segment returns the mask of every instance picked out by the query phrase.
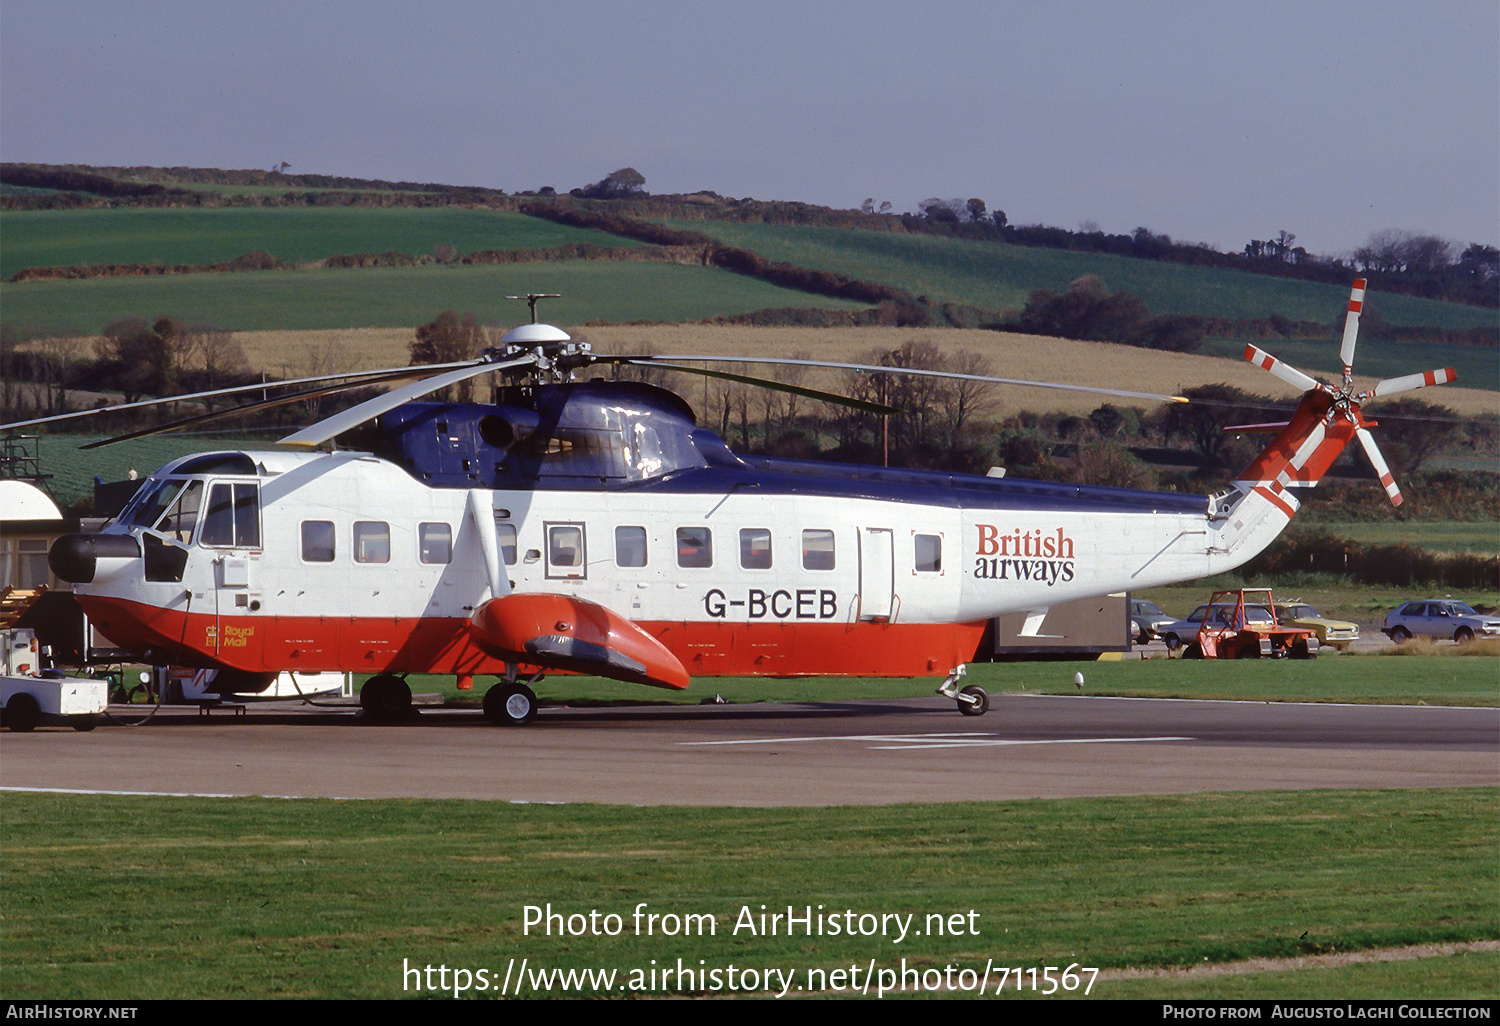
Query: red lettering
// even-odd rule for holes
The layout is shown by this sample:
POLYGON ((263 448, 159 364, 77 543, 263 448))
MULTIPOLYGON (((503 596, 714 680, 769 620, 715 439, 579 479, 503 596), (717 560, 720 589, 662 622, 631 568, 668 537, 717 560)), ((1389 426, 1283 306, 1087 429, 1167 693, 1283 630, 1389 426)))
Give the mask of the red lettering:
POLYGON ((979 546, 977 550, 977 555, 992 555, 997 553, 999 548, 998 541, 998 528, 993 525, 979 524, 978 528, 979 532, 979 546))

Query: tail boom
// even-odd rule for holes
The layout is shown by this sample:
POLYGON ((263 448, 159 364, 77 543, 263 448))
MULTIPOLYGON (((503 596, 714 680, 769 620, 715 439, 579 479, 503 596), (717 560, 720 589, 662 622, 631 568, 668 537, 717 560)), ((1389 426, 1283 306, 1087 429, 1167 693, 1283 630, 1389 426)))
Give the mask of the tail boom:
POLYGON ((1240 475, 1235 483, 1248 490, 1261 486, 1276 495, 1287 488, 1314 485, 1325 475, 1350 442, 1354 440, 1361 425, 1342 416, 1334 415, 1334 399, 1324 391, 1316 390, 1307 392, 1288 423, 1240 475))

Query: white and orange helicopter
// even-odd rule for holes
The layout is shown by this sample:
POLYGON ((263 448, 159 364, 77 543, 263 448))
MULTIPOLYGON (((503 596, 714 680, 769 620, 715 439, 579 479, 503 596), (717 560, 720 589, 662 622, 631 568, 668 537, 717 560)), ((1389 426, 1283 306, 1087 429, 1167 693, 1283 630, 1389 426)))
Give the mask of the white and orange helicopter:
MULTIPOLYGON (((280 672, 350 671, 370 675, 359 696, 367 714, 393 719, 411 706, 407 674, 495 675, 482 705, 491 722, 523 725, 537 714, 535 684, 548 671, 580 672, 670 689, 684 689, 695 676, 933 676, 966 716, 985 713, 989 696, 962 678, 989 619, 1024 611, 1023 635, 1037 635, 1050 606, 1065 601, 1189 580, 1229 570, 1264 550, 1297 512, 1296 488, 1313 486, 1357 437, 1394 503, 1401 498, 1360 407, 1372 398, 1455 380, 1452 368, 1395 378, 1356 393, 1351 374, 1365 281, 1353 289, 1341 347, 1342 383, 1324 383, 1251 346, 1245 358, 1304 392, 1288 423, 1254 426, 1276 436, 1227 489, 1205 496, 737 456, 668 390, 637 382, 576 380, 591 365, 625 363, 679 369, 687 362, 798 363, 770 358, 600 355, 548 324, 522 324, 477 361, 284 383, 317 387, 229 412, 415 375, 423 377, 289 435, 267 451, 218 451, 184 457, 153 472, 122 512, 99 533, 63 536, 49 558, 98 629, 145 659, 219 670, 219 691, 255 693, 280 672), (418 402, 438 389, 487 373, 508 376, 494 404, 418 402)), ((819 363, 874 373, 922 374, 908 368, 819 363)), ((1155 401, 1181 398, 1085 388, 1155 401)))

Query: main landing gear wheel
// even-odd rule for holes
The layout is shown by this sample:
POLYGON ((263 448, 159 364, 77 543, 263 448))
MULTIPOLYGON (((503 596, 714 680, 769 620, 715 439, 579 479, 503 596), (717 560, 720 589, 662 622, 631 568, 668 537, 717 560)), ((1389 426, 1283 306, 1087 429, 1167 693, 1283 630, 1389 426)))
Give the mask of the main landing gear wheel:
POLYGON ((411 690, 401 678, 388 674, 381 674, 372 677, 361 687, 359 698, 361 707, 371 719, 381 722, 391 722, 404 718, 411 711, 411 690))
POLYGON ((537 715, 537 697, 530 687, 521 683, 500 683, 493 686, 486 692, 483 702, 484 713, 489 722, 496 725, 519 726, 529 724, 537 715))
POLYGON ((989 707, 989 697, 982 687, 975 685, 970 685, 962 688, 956 699, 956 703, 959 710, 964 716, 980 716, 985 714, 989 707))

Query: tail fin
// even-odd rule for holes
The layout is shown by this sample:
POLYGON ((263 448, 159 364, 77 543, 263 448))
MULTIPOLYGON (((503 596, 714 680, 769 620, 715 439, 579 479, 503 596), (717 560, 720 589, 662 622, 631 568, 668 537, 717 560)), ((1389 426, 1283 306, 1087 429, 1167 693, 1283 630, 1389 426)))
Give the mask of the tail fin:
POLYGON ((1298 502, 1286 492, 1293 487, 1312 487, 1323 477, 1355 436, 1359 425, 1343 417, 1329 415, 1334 410, 1334 398, 1320 389, 1312 389, 1305 393, 1290 421, 1276 435, 1271 442, 1238 477, 1235 484, 1246 492, 1260 491, 1274 505, 1284 506, 1288 518, 1298 509, 1298 502))
POLYGON ((1222 572, 1244 563, 1274 541, 1301 506, 1293 492, 1296 487, 1311 487, 1319 481, 1355 436, 1356 426, 1340 417, 1330 417, 1334 399, 1321 389, 1308 390, 1290 420, 1233 483, 1233 488, 1210 499, 1211 540, 1208 549, 1211 572, 1222 572))

